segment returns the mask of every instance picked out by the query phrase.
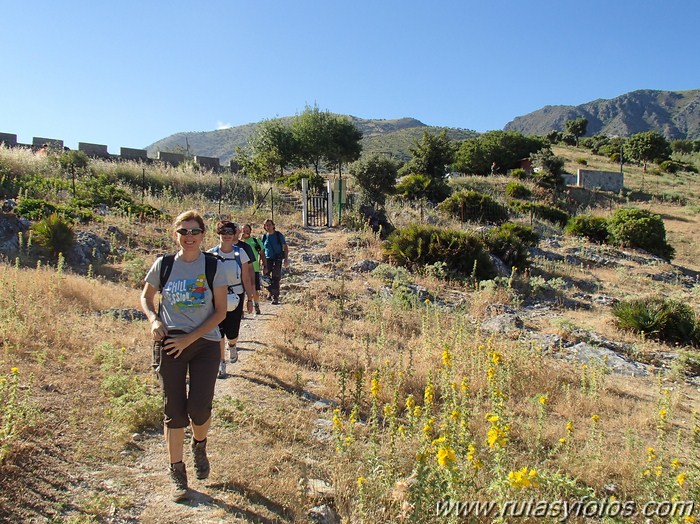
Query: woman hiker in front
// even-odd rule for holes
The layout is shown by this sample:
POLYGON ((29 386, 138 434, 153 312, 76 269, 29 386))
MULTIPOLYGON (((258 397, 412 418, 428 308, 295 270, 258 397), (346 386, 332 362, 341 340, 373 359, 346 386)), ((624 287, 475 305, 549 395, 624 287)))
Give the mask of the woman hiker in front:
POLYGON ((164 432, 170 463, 169 471, 173 486, 173 500, 178 501, 186 497, 188 485, 183 455, 185 428, 191 424, 193 436, 191 445, 195 472, 198 479, 207 479, 210 467, 206 452, 207 435, 211 422, 212 405, 219 364, 219 342, 221 337, 218 326, 226 316, 227 304, 227 278, 224 270, 216 271, 212 278, 206 260, 207 256, 200 250, 205 230, 204 220, 196 211, 188 211, 179 215, 174 221, 174 237, 179 248, 165 282, 161 282, 161 266, 165 257, 159 257, 147 273, 141 297, 141 306, 148 318, 154 340, 162 340, 161 363, 158 371, 164 394, 164 432), (160 308, 155 307, 155 297, 160 289, 162 295, 160 308), (189 390, 186 384, 189 373, 189 390))

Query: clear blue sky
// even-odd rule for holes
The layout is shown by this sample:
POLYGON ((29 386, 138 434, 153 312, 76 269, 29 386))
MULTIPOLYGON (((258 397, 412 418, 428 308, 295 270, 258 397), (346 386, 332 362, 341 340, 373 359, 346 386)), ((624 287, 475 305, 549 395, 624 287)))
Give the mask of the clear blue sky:
POLYGON ((576 105, 600 98, 608 99, 638 89, 685 90, 700 88, 700 3, 696 0, 548 0, 342 0, 202 0, 196 1, 124 0, 111 2, 99 0, 0 0, 0 132, 17 134, 20 142, 29 143, 34 136, 63 139, 68 147, 77 148, 78 141, 105 144, 116 154, 121 146, 142 148, 173 133, 206 131, 300 113, 306 105, 317 104, 320 109, 367 118, 414 117, 427 124, 487 131, 501 128, 513 118, 549 105, 576 105))

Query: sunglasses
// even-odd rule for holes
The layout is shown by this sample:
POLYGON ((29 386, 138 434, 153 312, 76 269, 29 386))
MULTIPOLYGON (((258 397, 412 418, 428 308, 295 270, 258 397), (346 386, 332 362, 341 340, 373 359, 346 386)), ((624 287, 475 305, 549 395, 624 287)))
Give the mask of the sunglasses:
POLYGON ((235 234, 235 230, 231 228, 224 228, 220 230, 218 234, 223 235, 231 235, 235 234))
POLYGON ((176 234, 177 233, 184 236, 186 235, 190 236, 194 236, 202 234, 204 230, 200 228, 193 228, 189 229, 185 228, 181 228, 176 230, 176 234))

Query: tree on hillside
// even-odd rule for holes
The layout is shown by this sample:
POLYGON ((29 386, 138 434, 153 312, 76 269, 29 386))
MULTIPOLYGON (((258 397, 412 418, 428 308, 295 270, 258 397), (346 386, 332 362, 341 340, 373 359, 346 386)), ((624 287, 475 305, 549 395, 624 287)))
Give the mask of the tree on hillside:
POLYGON ((281 178, 284 174, 284 170, 294 159, 297 153, 298 147, 290 128, 279 119, 274 119, 270 120, 265 120, 260 123, 255 134, 252 138, 250 142, 253 157, 259 164, 268 166, 270 170, 279 168, 279 175, 281 178))
POLYGON ((626 142, 624 146, 624 152, 627 157, 642 163, 644 172, 646 172, 647 166, 647 162, 654 161, 662 161, 670 158, 671 149, 670 145, 664 136, 655 131, 647 131, 649 132, 638 133, 631 136, 626 142))
POLYGON ((342 164, 355 161, 360 157, 362 150, 361 140, 363 135, 347 117, 339 115, 331 115, 326 122, 328 135, 327 150, 323 155, 330 165, 337 166, 339 176, 342 176, 342 164))
POLYGON ((584 117, 565 121, 565 126, 566 132, 572 134, 575 138, 575 144, 578 148, 579 141, 579 137, 585 135, 587 130, 588 120, 584 117))
POLYGON ((413 158, 401 168, 401 175, 416 174, 422 174, 427 176, 433 180, 444 180, 446 173, 446 169, 452 164, 455 151, 455 146, 447 135, 445 130, 436 135, 424 131, 421 141, 415 140, 413 146, 409 148, 413 158))
POLYGON ((513 169, 519 167, 521 159, 525 158, 543 148, 548 146, 547 139, 540 137, 526 136, 514 131, 490 131, 478 137, 463 141, 455 155, 454 168, 463 173, 487 176, 491 171, 494 161, 501 170, 513 169))
POLYGON ((539 151, 530 155, 533 168, 539 168, 535 174, 536 183, 541 187, 552 190, 556 196, 557 190, 564 186, 564 181, 562 175, 565 162, 563 158, 557 156, 548 148, 544 148, 539 151))
POLYGON ((326 156, 329 149, 329 145, 330 137, 328 132, 329 128, 329 122, 333 116, 327 111, 321 111, 316 104, 312 107, 307 105, 302 113, 293 119, 291 125, 292 134, 298 145, 298 150, 299 158, 306 166, 313 165, 317 174, 319 174, 321 163, 326 156))
POLYGON ((357 161, 350 165, 349 170, 351 174, 361 189, 363 201, 373 205, 384 206, 387 195, 392 193, 395 187, 398 168, 397 163, 384 155, 374 154, 365 159, 357 161))

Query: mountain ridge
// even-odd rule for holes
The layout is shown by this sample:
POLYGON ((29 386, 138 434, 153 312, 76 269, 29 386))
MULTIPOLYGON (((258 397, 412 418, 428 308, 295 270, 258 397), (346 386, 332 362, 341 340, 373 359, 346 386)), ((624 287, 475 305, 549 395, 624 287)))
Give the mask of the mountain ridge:
POLYGON ((543 135, 552 130, 565 131, 565 121, 581 117, 588 119, 587 136, 598 134, 617 135, 627 137, 637 133, 655 130, 662 134, 668 139, 700 138, 700 89, 681 91, 669 91, 642 89, 623 94, 611 99, 598 99, 579 105, 549 105, 525 115, 516 117, 503 128, 507 131, 516 131, 531 135, 543 135))

